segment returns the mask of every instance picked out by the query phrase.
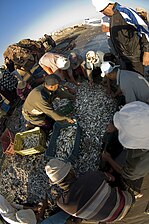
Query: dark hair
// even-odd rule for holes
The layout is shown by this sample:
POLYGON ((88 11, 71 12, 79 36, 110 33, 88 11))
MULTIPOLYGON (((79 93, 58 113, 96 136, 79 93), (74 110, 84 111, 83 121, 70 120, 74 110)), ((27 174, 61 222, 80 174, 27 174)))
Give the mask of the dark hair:
POLYGON ((116 59, 115 55, 114 55, 111 53, 105 53, 104 56, 104 61, 110 61, 114 63, 116 63, 116 59))

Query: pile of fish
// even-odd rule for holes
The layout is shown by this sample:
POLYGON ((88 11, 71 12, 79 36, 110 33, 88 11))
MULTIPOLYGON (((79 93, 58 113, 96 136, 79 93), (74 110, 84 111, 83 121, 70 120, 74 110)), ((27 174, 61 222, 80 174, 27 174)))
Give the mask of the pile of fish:
MULTIPOLYGON (((84 172, 90 169, 94 170, 98 169, 100 157, 100 152, 102 141, 103 136, 105 132, 107 124, 112 121, 113 114, 115 113, 115 101, 111 97, 106 94, 106 91, 103 86, 99 85, 95 85, 91 88, 89 86, 87 81, 84 81, 78 88, 76 96, 75 109, 73 117, 75 117, 82 130, 81 133, 81 138, 79 154, 75 164, 75 168, 78 173, 84 172)), ((47 161, 43 154, 39 154, 28 156, 21 156, 16 154, 10 157, 6 157, 2 168, 0 182, 0 193, 7 196, 12 196, 12 201, 18 202, 22 202, 26 201, 31 202, 37 202, 46 197, 45 195, 49 188, 48 178, 45 172, 44 168, 47 161)), ((72 130, 71 132, 69 128, 67 128, 68 134, 63 134, 64 129, 60 136, 61 136, 57 141, 57 155, 60 156, 65 157, 67 153, 71 153, 71 150, 73 143, 76 130, 72 130), (66 142, 65 141, 69 142, 71 148, 65 147, 59 147, 64 144, 62 142, 66 142), (69 134, 72 132, 73 133, 70 137, 69 134)))
POLYGON ((76 134, 76 131, 77 127, 75 126, 69 126, 69 127, 61 129, 60 132, 60 134, 57 140, 56 145, 56 157, 60 158, 64 158, 64 159, 68 158, 71 154, 74 146, 76 134))
POLYGON ((27 149, 35 147, 39 145, 39 135, 35 133, 31 133, 31 134, 26 136, 23 138, 22 139, 22 143, 23 149, 27 149))

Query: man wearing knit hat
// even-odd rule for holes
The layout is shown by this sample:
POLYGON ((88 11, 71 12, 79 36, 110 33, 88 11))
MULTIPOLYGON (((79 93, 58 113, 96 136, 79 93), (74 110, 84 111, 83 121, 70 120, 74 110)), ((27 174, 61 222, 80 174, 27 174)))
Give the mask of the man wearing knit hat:
POLYGON ((60 159, 51 159, 45 167, 46 173, 48 175, 50 183, 53 185, 57 184, 60 188, 62 190, 60 194, 56 197, 57 204, 60 208, 69 214, 76 217, 97 223, 98 222, 111 222, 120 220, 126 215, 128 211, 131 207, 133 202, 133 195, 126 191, 125 192, 113 187, 112 189, 108 182, 113 180, 113 176, 109 174, 109 175, 100 171, 88 171, 83 175, 77 178, 72 166, 69 162, 65 162, 60 159))
POLYGON ((149 116, 149 106, 145 103, 139 101, 135 101, 125 105, 119 112, 116 112, 113 119, 115 128, 118 130, 118 137, 119 141, 127 151, 126 162, 126 163, 123 167, 121 166, 112 159, 110 155, 106 152, 103 153, 102 157, 105 161, 109 162, 113 169, 122 174, 123 177, 127 180, 135 181, 140 179, 146 176, 149 172, 149 116))
POLYGON ((126 70, 120 70, 118 65, 116 65, 111 62, 103 62, 101 66, 102 73, 101 76, 103 77, 105 76, 111 80, 116 80, 117 84, 125 97, 126 104, 134 101, 140 101, 145 102, 149 104, 149 83, 139 74, 135 72, 126 70))
POLYGON ((62 116, 54 111, 52 104, 52 103, 57 96, 61 99, 66 98, 70 100, 74 100, 75 96, 67 92, 59 85, 61 81, 61 79, 57 76, 53 74, 51 75, 46 77, 45 80, 44 84, 38 86, 31 91, 27 97, 23 106, 22 113, 25 119, 29 122, 34 125, 41 126, 45 126, 46 122, 51 123, 53 123, 52 120, 59 121, 65 120, 69 122, 70 123, 74 123, 73 119, 70 118, 65 116, 62 116))
POLYGON ((115 49, 117 55, 120 60, 121 66, 122 69, 126 69, 131 71, 135 71, 143 75, 144 75, 144 66, 145 66, 149 65, 149 30, 147 25, 143 20, 133 9, 126 7, 122 6, 118 3, 116 3, 112 1, 106 0, 102 1, 98 0, 92 0, 92 4, 95 6, 97 11, 102 13, 107 16, 110 17, 110 35, 112 43, 115 49))

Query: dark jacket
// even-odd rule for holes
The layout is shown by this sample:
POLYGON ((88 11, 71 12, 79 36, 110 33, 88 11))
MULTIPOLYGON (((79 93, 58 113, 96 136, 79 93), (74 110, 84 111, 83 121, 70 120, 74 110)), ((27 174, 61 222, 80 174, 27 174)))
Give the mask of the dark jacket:
POLYGON ((59 87, 56 91, 52 92, 53 91, 48 91, 43 85, 39 85, 39 86, 35 88, 31 91, 27 97, 23 106, 22 113, 25 119, 33 124, 37 125, 41 125, 45 123, 44 122, 47 115, 48 116, 52 118, 52 119, 56 121, 59 120, 65 120, 66 118, 65 116, 61 116, 56 113, 53 109, 52 103, 55 98, 58 97, 62 99, 62 98, 66 98, 72 100, 74 99, 74 96, 71 94, 63 90, 59 87))
POLYGON ((69 190, 62 195, 57 202, 58 206, 68 213, 74 216, 85 219, 90 220, 105 222, 110 222, 114 221, 119 220, 123 217, 123 215, 127 213, 132 204, 132 196, 128 192, 124 192, 115 187, 116 188, 112 188, 106 181, 107 177, 103 172, 99 171, 90 171, 80 177, 75 181, 71 184, 69 190))
POLYGON ((122 16, 119 11, 115 10, 113 15, 110 20, 110 34, 111 40, 118 55, 118 56, 126 61, 138 62, 142 61, 143 52, 149 52, 149 43, 146 38, 144 34, 142 34, 142 37, 139 37, 138 33, 135 27, 131 25, 127 24, 122 16))

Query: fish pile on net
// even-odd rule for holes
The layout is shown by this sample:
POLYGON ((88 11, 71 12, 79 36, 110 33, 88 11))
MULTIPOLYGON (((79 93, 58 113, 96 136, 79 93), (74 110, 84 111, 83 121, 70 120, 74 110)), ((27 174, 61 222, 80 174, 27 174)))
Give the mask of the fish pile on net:
MULTIPOLYGON (((106 129, 107 124, 112 120, 113 115, 115 111, 115 101, 111 97, 107 95, 104 88, 100 85, 95 85, 94 87, 90 88, 86 80, 78 88, 76 96, 76 100, 74 104, 75 109, 74 113, 74 117, 77 121, 81 128, 81 137, 80 148, 78 156, 74 165, 75 169, 80 173, 84 172, 90 169, 94 170, 98 169, 99 162, 100 158, 100 152, 102 141, 103 136, 106 129)), ((15 155, 11 157, 6 157, 2 168, 0 182, 0 193, 6 196, 12 196, 12 201, 19 202, 37 202, 46 197, 45 195, 49 188, 48 176, 46 174, 44 168, 48 160, 44 156, 44 154, 39 154, 28 156, 15 155)), ((61 146, 63 144, 62 141, 66 142, 70 131, 68 128, 68 134, 64 133, 62 135, 58 140, 57 155, 65 157, 68 149, 70 154, 72 150, 68 148, 64 150, 61 146)), ((69 143, 73 145, 74 137, 72 137, 72 142, 69 143)), ((75 137, 75 134, 71 135, 75 137)))

